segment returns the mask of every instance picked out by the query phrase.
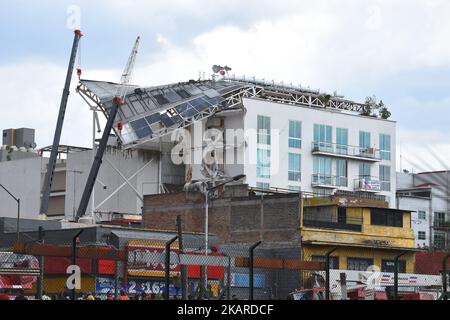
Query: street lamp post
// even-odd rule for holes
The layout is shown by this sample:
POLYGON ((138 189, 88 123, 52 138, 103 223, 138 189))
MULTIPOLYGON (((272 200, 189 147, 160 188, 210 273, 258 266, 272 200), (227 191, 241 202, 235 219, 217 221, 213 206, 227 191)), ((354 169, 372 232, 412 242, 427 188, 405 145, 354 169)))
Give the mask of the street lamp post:
POLYGON ((6 187, 1 184, 0 183, 0 187, 2 187, 17 203, 17 229, 16 242, 19 243, 20 237, 20 199, 14 196, 6 187))
MULTIPOLYGON (((220 184, 206 189, 204 193, 205 197, 205 257, 208 257, 209 239, 209 200, 210 192, 219 188, 220 187, 232 182, 235 182, 243 179, 247 176, 245 175, 237 175, 231 179, 220 184)), ((205 274, 204 278, 205 284, 205 290, 207 290, 208 282, 208 269, 206 265, 205 268, 205 274)))

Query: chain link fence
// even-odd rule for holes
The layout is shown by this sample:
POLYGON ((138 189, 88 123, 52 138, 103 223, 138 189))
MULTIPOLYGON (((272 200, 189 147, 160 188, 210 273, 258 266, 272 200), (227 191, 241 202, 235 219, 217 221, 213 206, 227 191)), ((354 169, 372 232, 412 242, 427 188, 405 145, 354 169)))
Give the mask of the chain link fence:
POLYGON ((302 247, 275 247, 269 243, 212 245, 205 254, 203 236, 182 235, 182 241, 173 235, 141 237, 129 234, 104 237, 104 241, 89 241, 88 230, 73 230, 70 241, 60 242, 55 235, 46 235, 42 230, 22 237, 21 243, 13 248, 8 246, 0 250, 0 291, 12 298, 23 295, 29 299, 58 300, 279 300, 387 300, 400 299, 429 300, 448 299, 448 265, 449 255, 444 253, 438 256, 433 266, 437 271, 432 274, 424 274, 419 268, 419 260, 414 252, 394 252, 386 259, 381 259, 374 250, 359 249, 366 258, 355 258, 354 249, 343 247, 325 247, 320 250, 312 250, 306 245, 302 247))

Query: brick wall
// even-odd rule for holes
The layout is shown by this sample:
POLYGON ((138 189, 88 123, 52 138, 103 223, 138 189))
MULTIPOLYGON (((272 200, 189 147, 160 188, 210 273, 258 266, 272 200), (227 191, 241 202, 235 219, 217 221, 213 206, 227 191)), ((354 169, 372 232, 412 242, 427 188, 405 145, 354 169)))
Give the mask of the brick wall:
MULTIPOLYGON (((300 244, 299 225, 299 199, 297 193, 288 195, 281 195, 238 197, 225 197, 210 201, 209 220, 210 234, 217 234, 221 243, 252 243, 260 240, 269 243, 300 244)), ((179 194, 156 195, 146 196, 144 203, 144 228, 171 230, 176 230, 176 219, 179 214, 182 219, 184 232, 204 232, 204 221, 205 217, 204 198, 201 193, 177 193, 179 194)))

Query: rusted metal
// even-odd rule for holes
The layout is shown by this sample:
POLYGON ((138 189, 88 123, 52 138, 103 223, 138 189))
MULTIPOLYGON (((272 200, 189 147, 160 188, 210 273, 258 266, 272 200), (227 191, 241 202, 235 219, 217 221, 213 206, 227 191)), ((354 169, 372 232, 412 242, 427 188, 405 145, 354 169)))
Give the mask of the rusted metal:
MULTIPOLYGON (((325 263, 299 260, 272 259, 265 259, 259 258, 254 261, 254 267, 264 269, 283 269, 294 270, 317 271, 321 271, 325 270, 325 263)), ((250 264, 249 258, 237 257, 234 264, 235 267, 248 268, 250 264)))
MULTIPOLYGON (((37 256, 61 257, 72 258, 72 248, 69 246, 47 245, 43 244, 32 244, 16 243, 13 252, 16 254, 21 254, 37 256)), ((104 248, 86 247, 77 248, 77 258, 84 259, 102 260, 123 261, 127 261, 127 255, 125 250, 119 250, 104 248)))

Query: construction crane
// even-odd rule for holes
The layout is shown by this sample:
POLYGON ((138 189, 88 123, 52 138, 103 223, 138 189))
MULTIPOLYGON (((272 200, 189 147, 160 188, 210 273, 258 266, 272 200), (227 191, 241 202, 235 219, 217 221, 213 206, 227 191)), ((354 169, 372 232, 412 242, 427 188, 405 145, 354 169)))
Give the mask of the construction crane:
POLYGON ((140 37, 138 37, 135 43, 121 78, 119 87, 116 92, 116 94, 109 112, 107 122, 94 159, 86 184, 75 219, 77 221, 86 214, 86 212, 99 171, 102 163, 102 159, 107 146, 107 143, 117 115, 118 110, 123 103, 128 90, 128 86, 131 80, 140 42, 140 37))
MULTIPOLYGON (((67 74, 59 111, 50 158, 48 164, 44 182, 41 200, 40 214, 45 216, 48 212, 48 210, 50 195, 53 183, 54 173, 56 165, 58 153, 64 120, 67 106, 68 98, 70 94, 70 87, 75 63, 80 41, 83 35, 80 30, 75 30, 74 33, 75 33, 67 74)), ((80 73, 80 69, 78 69, 78 73, 80 73)))

